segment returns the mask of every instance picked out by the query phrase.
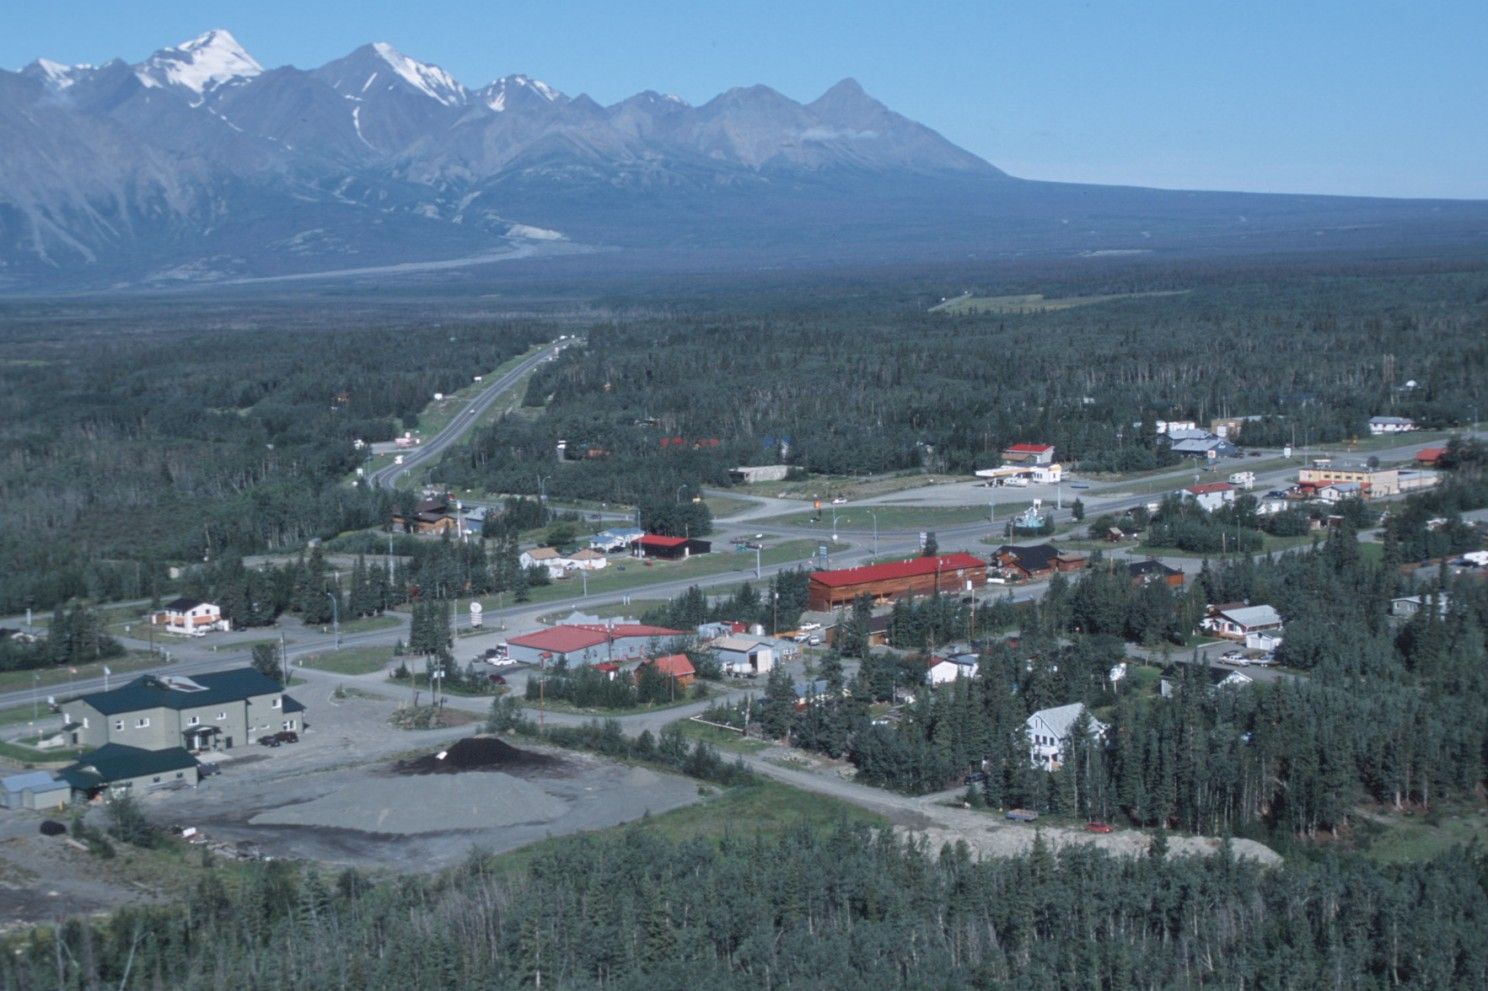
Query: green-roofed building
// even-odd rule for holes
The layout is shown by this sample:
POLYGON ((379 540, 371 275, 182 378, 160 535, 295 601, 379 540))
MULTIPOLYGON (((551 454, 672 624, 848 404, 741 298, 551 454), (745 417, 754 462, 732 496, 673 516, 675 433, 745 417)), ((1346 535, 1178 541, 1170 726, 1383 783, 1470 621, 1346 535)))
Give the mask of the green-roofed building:
POLYGON ((115 744, 106 744, 61 770, 58 777, 70 785, 74 793, 89 799, 105 790, 116 792, 128 790, 137 792, 167 787, 195 786, 200 778, 197 759, 181 747, 153 750, 115 744))
POLYGON ((97 749, 113 744, 144 751, 211 751, 232 749, 270 733, 302 730, 304 706, 283 692, 278 682, 248 667, 187 676, 144 675, 114 690, 80 696, 62 704, 71 744, 97 749))

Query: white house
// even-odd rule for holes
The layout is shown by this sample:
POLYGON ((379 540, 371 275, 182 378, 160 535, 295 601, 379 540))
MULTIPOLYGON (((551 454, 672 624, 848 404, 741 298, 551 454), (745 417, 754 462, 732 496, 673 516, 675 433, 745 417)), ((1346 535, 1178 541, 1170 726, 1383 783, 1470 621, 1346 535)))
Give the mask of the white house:
POLYGON ((608 560, 604 554, 591 548, 583 548, 563 558, 568 570, 598 571, 608 566, 608 560))
POLYGON ((1428 607, 1434 599, 1438 617, 1445 618, 1450 608, 1450 596, 1444 592, 1433 595, 1421 595, 1393 598, 1391 602, 1391 615, 1397 618, 1409 619, 1428 607))
MULTIPOLYGON (((1050 771, 1057 770, 1062 762, 1072 735, 1074 725, 1086 710, 1083 703, 1071 704, 1037 711, 1028 717, 1025 727, 1030 749, 1030 760, 1033 765, 1050 771)), ((1091 740, 1101 739, 1108 727, 1092 716, 1088 719, 1091 740)))
POLYGON ((1245 645, 1247 649, 1264 651, 1269 653, 1274 651, 1283 643, 1283 635, 1280 630, 1248 633, 1245 638, 1245 645))
POLYGON ((726 636, 713 641, 711 645, 715 652, 724 673, 737 677, 749 677, 770 672, 774 665, 775 654, 770 642, 756 638, 737 636, 726 636))
POLYGON ((1409 418, 1390 416, 1375 416, 1369 420, 1368 426, 1371 435, 1382 435, 1413 431, 1417 429, 1417 425, 1409 418))
POLYGON ((551 547, 538 547, 522 552, 519 557, 519 563, 524 569, 542 565, 548 572, 551 577, 559 577, 567 571, 566 561, 556 549, 551 547))
POLYGON ((1182 491, 1183 498, 1193 501, 1203 509, 1211 512, 1235 500, 1236 487, 1227 482, 1211 482, 1187 486, 1182 491))
POLYGON ((964 653, 948 656, 937 656, 929 659, 925 676, 925 683, 932 685, 952 682, 961 677, 975 677, 978 672, 978 659, 976 654, 964 653))
POLYGON ((1203 621, 1203 627, 1221 637, 1242 640, 1254 633, 1281 629, 1283 622, 1278 612, 1270 605, 1257 605, 1219 610, 1203 621))
POLYGON ((627 551, 633 543, 646 534, 642 528, 627 528, 609 529, 596 534, 590 540, 590 548, 600 552, 611 553, 627 551))
POLYGON ((164 632, 190 636, 202 636, 209 632, 230 630, 230 621, 223 617, 219 606, 194 599, 182 597, 168 603, 150 617, 152 623, 164 627, 164 632))

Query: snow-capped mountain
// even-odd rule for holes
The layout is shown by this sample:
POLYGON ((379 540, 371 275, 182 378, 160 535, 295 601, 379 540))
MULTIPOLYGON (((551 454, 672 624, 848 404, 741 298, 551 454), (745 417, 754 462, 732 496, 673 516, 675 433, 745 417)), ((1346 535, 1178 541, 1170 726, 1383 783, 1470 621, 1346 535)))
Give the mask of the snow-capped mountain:
POLYGON ((174 47, 162 49, 135 68, 135 75, 146 88, 169 87, 181 91, 198 104, 223 86, 248 80, 260 75, 264 69, 239 44, 229 31, 215 28, 198 37, 174 47))
POLYGON ((649 90, 607 106, 524 75, 507 75, 473 91, 437 65, 415 60, 383 42, 365 45, 316 69, 265 68, 226 31, 218 28, 131 66, 118 59, 97 67, 39 59, 16 73, 0 71, 0 288, 287 274, 450 259, 501 250, 548 251, 590 245, 691 257, 769 259, 960 257, 1033 252, 1162 251, 1202 245, 1258 251, 1279 245, 1389 244, 1421 230, 1440 238, 1483 238, 1488 216, 1482 205, 1206 194, 1059 185, 1017 180, 872 98, 850 78, 805 104, 763 85, 734 88, 698 106, 649 90))

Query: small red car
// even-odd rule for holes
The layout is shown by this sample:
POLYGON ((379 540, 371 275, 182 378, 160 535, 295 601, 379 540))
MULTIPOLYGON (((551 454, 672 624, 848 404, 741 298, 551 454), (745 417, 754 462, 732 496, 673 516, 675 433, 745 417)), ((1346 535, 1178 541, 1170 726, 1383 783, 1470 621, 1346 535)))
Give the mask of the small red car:
POLYGON ((1085 826, 1085 830, 1090 833, 1107 834, 1113 832, 1113 827, 1108 823, 1101 821, 1089 821, 1085 826))

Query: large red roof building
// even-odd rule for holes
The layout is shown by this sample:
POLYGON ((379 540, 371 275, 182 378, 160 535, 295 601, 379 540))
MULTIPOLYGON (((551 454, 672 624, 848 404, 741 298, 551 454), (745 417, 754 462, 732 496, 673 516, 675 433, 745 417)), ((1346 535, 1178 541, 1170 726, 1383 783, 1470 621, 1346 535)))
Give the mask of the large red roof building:
POLYGON ((855 568, 812 573, 808 586, 808 605, 811 610, 824 611, 851 604, 859 595, 867 594, 877 601, 887 601, 910 595, 924 595, 963 590, 969 581, 974 588, 986 585, 988 564, 983 560, 967 553, 951 553, 855 568))

